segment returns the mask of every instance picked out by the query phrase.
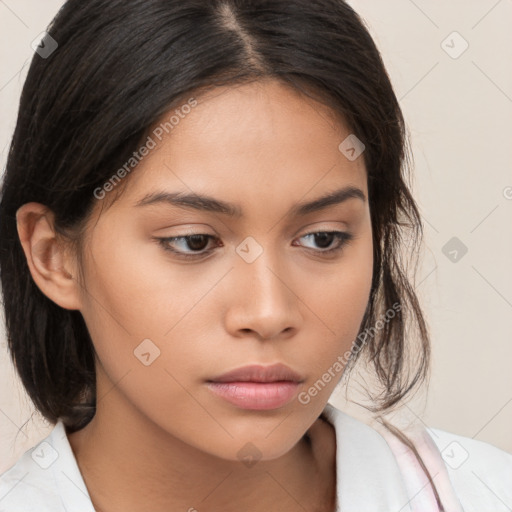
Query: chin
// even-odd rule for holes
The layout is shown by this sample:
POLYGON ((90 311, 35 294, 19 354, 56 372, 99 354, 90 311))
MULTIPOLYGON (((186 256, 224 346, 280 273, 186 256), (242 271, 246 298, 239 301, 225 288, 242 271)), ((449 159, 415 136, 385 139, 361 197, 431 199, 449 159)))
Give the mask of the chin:
POLYGON ((204 451, 223 459, 233 461, 243 462, 250 468, 256 461, 269 461, 280 458, 290 451, 304 437, 305 433, 298 429, 296 422, 290 422, 289 428, 283 429, 279 426, 279 421, 275 421, 271 428, 258 428, 244 429, 244 432, 237 435, 228 429, 233 436, 233 439, 227 435, 216 439, 217 443, 211 437, 205 441, 204 451))

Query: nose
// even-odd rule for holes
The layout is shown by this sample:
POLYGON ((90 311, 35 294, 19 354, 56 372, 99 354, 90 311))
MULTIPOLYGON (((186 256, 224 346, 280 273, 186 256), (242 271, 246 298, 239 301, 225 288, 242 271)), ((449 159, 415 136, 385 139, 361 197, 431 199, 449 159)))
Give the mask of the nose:
POLYGON ((266 340, 293 336, 300 327, 303 321, 300 306, 301 301, 298 295, 298 284, 293 278, 290 267, 282 264, 277 264, 276 259, 271 256, 269 251, 264 251, 254 262, 248 263, 242 260, 236 262, 235 267, 230 273, 230 284, 228 294, 228 306, 225 321, 226 330, 234 337, 256 337, 266 340))

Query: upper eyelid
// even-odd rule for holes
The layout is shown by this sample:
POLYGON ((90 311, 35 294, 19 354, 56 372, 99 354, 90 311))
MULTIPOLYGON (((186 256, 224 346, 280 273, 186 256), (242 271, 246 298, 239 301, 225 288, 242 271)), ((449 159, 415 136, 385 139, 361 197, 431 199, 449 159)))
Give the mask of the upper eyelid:
MULTIPOLYGON (((172 239, 178 239, 187 238, 195 236, 204 236, 208 237, 212 239, 220 240, 220 237, 214 234, 198 231, 187 233, 164 237, 159 237, 159 239, 169 240, 172 239)), ((301 238, 308 235, 320 233, 332 233, 351 234, 350 230, 345 230, 337 229, 331 228, 333 229, 319 229, 306 231, 294 237, 297 238, 301 238)))

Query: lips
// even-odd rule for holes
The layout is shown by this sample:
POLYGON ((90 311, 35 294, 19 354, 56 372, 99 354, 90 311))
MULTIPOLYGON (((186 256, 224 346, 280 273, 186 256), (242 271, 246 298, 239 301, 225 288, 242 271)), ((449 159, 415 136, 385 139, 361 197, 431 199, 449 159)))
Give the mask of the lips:
POLYGON ((283 381, 300 382, 304 380, 300 375, 284 364, 279 363, 270 366, 252 365, 239 368, 215 377, 209 380, 209 382, 254 382, 263 383, 283 381))
POLYGON ((300 375, 281 363, 265 367, 257 365, 242 367, 215 377, 207 381, 207 387, 217 396, 242 409, 263 410, 277 409, 287 404, 296 396, 299 386, 304 380, 300 375))

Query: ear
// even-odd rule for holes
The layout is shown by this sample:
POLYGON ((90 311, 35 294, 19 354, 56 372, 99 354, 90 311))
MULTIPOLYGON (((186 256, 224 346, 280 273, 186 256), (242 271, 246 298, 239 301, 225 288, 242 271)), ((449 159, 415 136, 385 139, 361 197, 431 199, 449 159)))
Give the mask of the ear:
POLYGON ((17 210, 16 214, 18 234, 25 254, 30 272, 36 284, 43 293, 54 302, 65 309, 76 310, 81 308, 80 292, 81 286, 77 279, 76 263, 70 254, 62 240, 56 233, 54 229, 54 215, 52 211, 40 203, 31 202, 25 204, 17 210))

